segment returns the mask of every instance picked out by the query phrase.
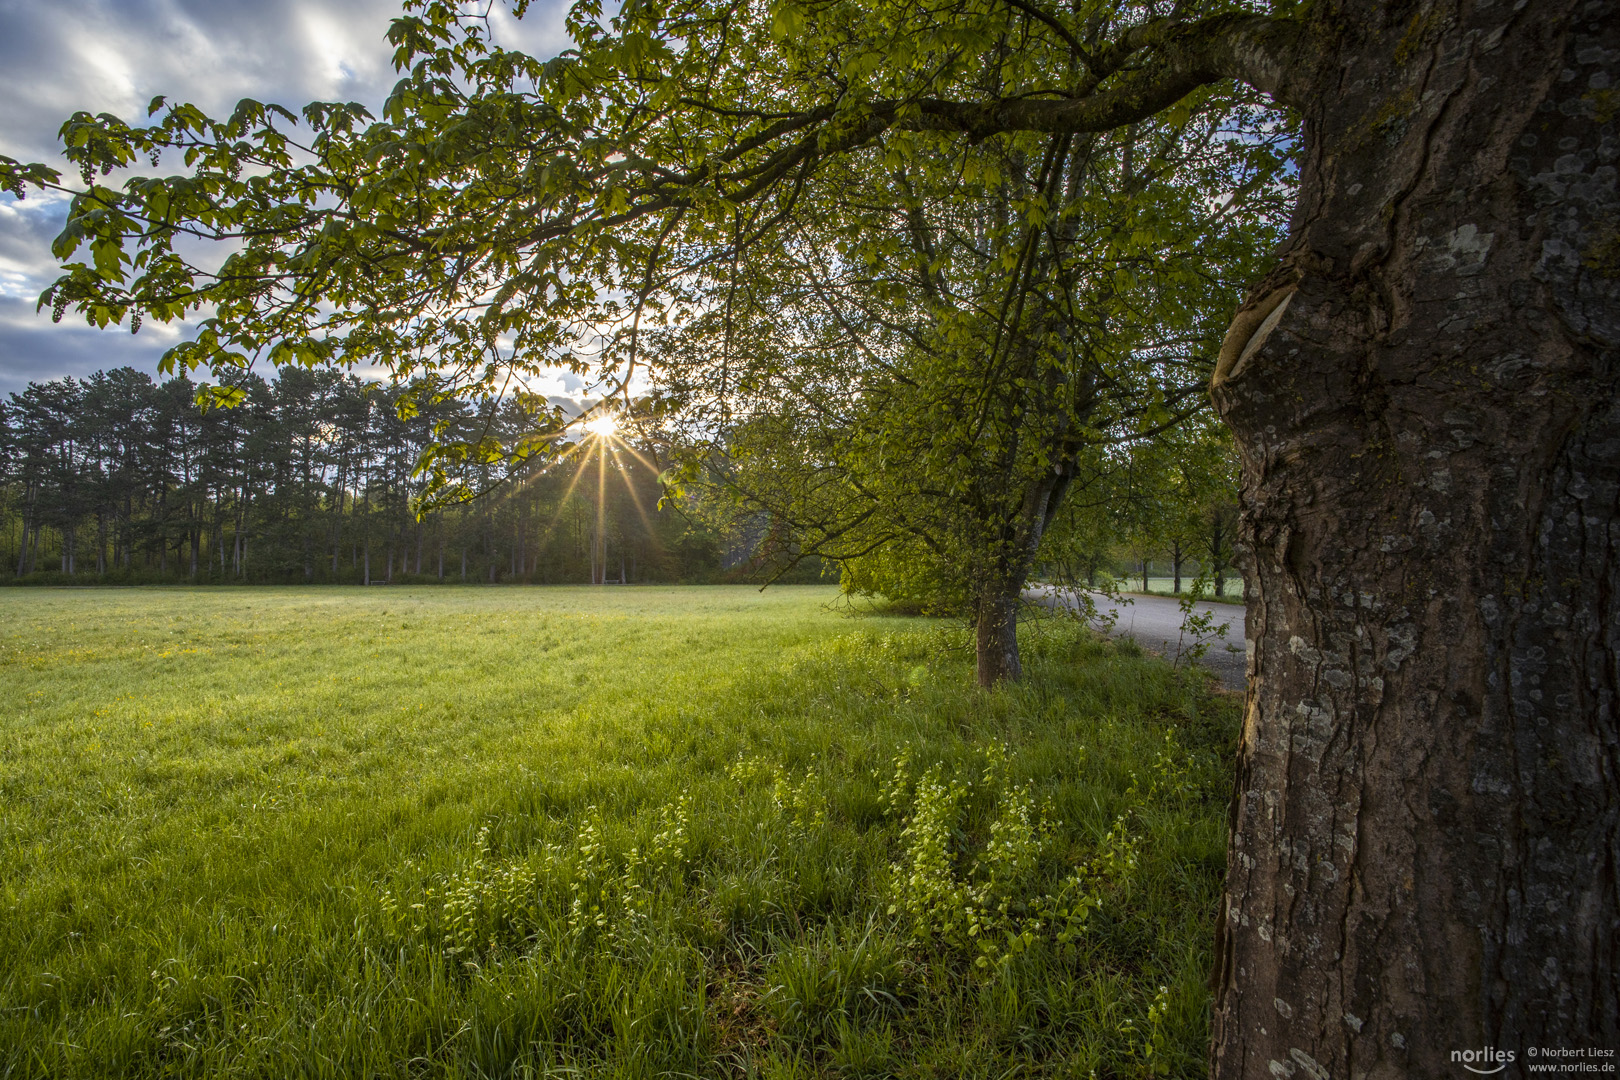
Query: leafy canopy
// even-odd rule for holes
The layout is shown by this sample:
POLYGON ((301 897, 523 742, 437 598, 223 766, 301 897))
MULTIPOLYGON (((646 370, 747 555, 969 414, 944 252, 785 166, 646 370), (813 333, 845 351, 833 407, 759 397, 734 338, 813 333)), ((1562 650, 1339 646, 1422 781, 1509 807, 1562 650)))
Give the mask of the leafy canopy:
MULTIPOLYGON (((671 294, 682 276, 767 238, 793 216, 818 170, 858 149, 880 145, 885 169, 916 167, 977 182, 994 159, 943 151, 1010 131, 1099 132, 1164 111, 1173 125, 1191 90, 1234 75, 1277 95, 1299 30, 1291 20, 1192 4, 1165 18, 1133 2, 1091 2, 1060 10, 1024 0, 856 3, 828 0, 636 2, 606 18, 598 0, 579 0, 566 17, 573 47, 548 62, 499 47, 486 19, 437 0, 412 0, 388 31, 402 77, 377 117, 357 104, 313 103, 299 113, 247 99, 225 120, 156 98, 146 126, 80 112, 61 129, 84 186, 68 189, 50 168, 0 160, 0 185, 20 195, 30 186, 74 191, 68 224, 54 246, 65 273, 41 298, 59 318, 70 306, 96 326, 198 316, 195 334, 165 355, 164 369, 209 367, 219 382, 201 391, 213 403, 238 401, 240 373, 251 364, 381 363, 414 391, 401 400, 514 396, 532 411, 537 435, 516 445, 447 442, 437 449, 442 463, 544 453, 559 417, 525 382, 555 366, 596 371, 624 392, 643 357, 645 329, 669 317, 671 294), (229 252, 217 265, 189 255, 188 237, 217 241, 229 252), (155 170, 178 156, 186 170, 165 177, 155 170), (111 183, 146 159, 154 172, 111 183)), ((1038 197, 1009 208, 1034 228, 1053 210, 1038 197)))

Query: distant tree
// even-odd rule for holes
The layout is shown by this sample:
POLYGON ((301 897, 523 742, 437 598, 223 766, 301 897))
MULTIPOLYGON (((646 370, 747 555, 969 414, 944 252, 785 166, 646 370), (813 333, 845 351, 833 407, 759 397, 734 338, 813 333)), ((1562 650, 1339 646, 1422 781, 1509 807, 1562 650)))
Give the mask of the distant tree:
POLYGON ((1225 596, 1226 576, 1234 564, 1237 529, 1237 492, 1238 464, 1230 433, 1214 423, 1189 424, 1155 445, 1159 545, 1173 561, 1174 590, 1181 592, 1180 564, 1189 557, 1196 558, 1210 578, 1215 597, 1225 596))
POLYGON ((966 159, 962 177, 944 176, 922 150, 889 150, 888 179, 882 188, 835 167, 805 186, 804 209, 779 225, 779 242, 758 244, 707 270, 674 313, 676 327, 649 334, 659 376, 699 431, 722 431, 723 467, 689 475, 716 480, 783 527, 774 538, 788 559, 816 554, 842 563, 847 587, 968 614, 977 629, 978 679, 985 687, 1020 674, 1015 622, 1039 545, 1090 449, 1133 434, 1167 429, 1207 406, 1204 391, 1229 309, 1256 249, 1275 236, 1283 164, 1271 131, 1253 129, 1239 103, 1211 95, 1172 122, 1147 122, 1115 137, 1034 137, 988 145, 966 159), (1050 217, 1032 226, 1020 208, 1034 200, 1050 208, 1050 217))

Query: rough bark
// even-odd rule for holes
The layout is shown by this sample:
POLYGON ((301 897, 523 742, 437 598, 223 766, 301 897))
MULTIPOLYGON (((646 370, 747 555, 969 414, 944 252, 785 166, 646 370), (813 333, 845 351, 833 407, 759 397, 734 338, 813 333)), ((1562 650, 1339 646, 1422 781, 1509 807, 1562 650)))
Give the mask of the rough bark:
POLYGON ((992 560, 975 575, 972 606, 976 637, 977 680, 980 687, 991 688, 1005 681, 1018 681, 1022 674, 1016 631, 1018 613, 1023 601, 1022 596, 1040 543, 1067 494, 1073 476, 1067 464, 1046 477, 1025 485, 1017 511, 1008 521, 991 524, 998 535, 991 546, 992 560))
POLYGON ((977 676, 978 685, 988 689, 1004 681, 1016 681, 1021 678, 1021 666, 1016 635, 1016 629, 1019 598, 1016 594, 1011 597, 1000 596, 987 599, 979 604, 975 613, 977 676))
POLYGON ((1586 1046, 1620 1049, 1620 556, 1620 279, 1614 91, 1620 28, 1611 4, 1553 0, 1387 4, 1353 0, 1318 8, 1322 60, 1305 114, 1306 139, 1298 217, 1277 269, 1236 320, 1217 373, 1216 404, 1237 435, 1243 466, 1241 541, 1250 574, 1248 691, 1217 959, 1213 1071, 1218 1078, 1464 1076, 1452 1052, 1586 1046))

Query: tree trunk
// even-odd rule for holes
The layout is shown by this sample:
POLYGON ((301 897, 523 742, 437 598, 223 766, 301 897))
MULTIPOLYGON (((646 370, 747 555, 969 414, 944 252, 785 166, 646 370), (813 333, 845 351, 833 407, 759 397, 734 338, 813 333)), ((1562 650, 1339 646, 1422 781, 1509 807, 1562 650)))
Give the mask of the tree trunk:
POLYGON ((1021 678, 1021 666, 1016 635, 1019 598, 1016 592, 1010 597, 998 595, 982 598, 975 606, 977 673, 978 686, 990 688, 1005 680, 1015 681, 1021 678))
POLYGON ((1225 511, 1218 507, 1212 513, 1208 538, 1208 548, 1210 553, 1213 582, 1213 592, 1216 597, 1224 597, 1228 547, 1230 540, 1228 533, 1229 524, 1226 518, 1225 511))
POLYGON ((1279 267, 1236 318, 1216 372, 1215 403, 1236 434, 1243 468, 1240 550, 1251 572, 1249 681, 1216 962, 1213 1067, 1217 1079, 1462 1076, 1461 1062, 1493 1069, 1486 1047, 1525 1061, 1529 1047, 1620 1048, 1620 407, 1620 200, 1616 200, 1613 78, 1620 28, 1610 5, 1579 2, 1382 4, 1344 0, 1320 6, 1323 59, 1307 109, 1299 210, 1279 267))
POLYGON ((1061 469, 1035 483, 1027 485, 1022 494, 1020 508, 1010 521, 995 523, 1002 534, 995 561, 974 575, 977 585, 972 603, 976 637, 977 677, 980 687, 990 688, 1005 680, 1018 681, 1022 673, 1016 630, 1022 593, 1041 541, 1067 493, 1072 473, 1061 469))

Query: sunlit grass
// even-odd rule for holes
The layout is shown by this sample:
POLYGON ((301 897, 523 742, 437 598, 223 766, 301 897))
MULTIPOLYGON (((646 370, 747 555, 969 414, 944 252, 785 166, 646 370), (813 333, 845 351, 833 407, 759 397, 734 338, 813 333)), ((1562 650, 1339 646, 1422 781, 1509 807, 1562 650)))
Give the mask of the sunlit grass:
POLYGON ((843 616, 828 589, 317 589, 5 590, 0 609, 0 1076, 36 1076, 1037 1075, 1200 1074, 1207 1028, 1205 981, 1221 866, 1232 710, 1158 663, 1054 625, 1027 636, 1028 682, 988 696, 973 689, 963 633, 930 621, 843 616), (973 935, 947 925, 967 908, 1006 900, 973 935), (1048 909, 1082 911, 1060 942, 1048 909), (947 822, 935 851, 918 822, 947 822))

